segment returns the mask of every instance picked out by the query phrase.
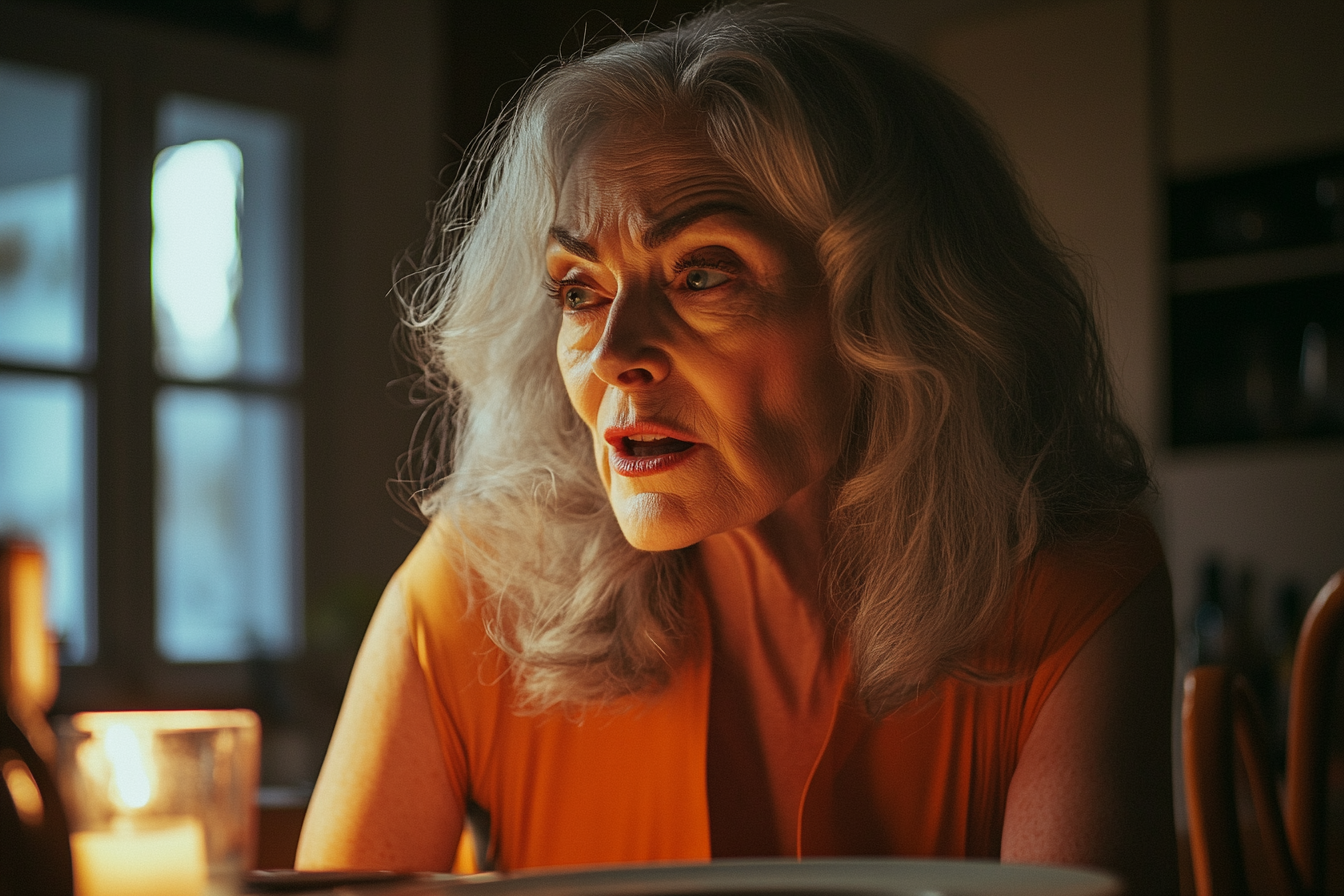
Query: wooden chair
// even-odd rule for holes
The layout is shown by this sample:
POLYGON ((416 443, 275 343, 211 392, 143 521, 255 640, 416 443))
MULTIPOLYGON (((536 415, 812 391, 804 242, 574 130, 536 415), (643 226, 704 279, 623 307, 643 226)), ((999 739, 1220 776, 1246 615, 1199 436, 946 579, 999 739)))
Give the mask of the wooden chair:
POLYGON ((1287 838, 1306 892, 1321 893, 1325 891, 1329 742, 1329 712, 1335 704, 1336 671, 1344 641, 1344 570, 1340 570, 1324 585, 1305 616, 1294 659, 1290 694, 1287 747, 1285 819, 1287 838))
POLYGON ((1222 666, 1200 666, 1186 676, 1182 711, 1183 757, 1192 862, 1198 896, 1240 896, 1249 892, 1235 786, 1235 763, 1239 760, 1245 772, 1260 837, 1266 884, 1275 895, 1298 896, 1323 893, 1327 812, 1328 715, 1332 704, 1335 667, 1344 629, 1344 574, 1341 570, 1324 586, 1308 612, 1298 639, 1290 692, 1286 800, 1286 810, 1280 807, 1277 779, 1269 763, 1263 724, 1255 696, 1243 677, 1222 666))
POLYGON ((0 715, 0 894, 46 894, 68 896, 74 891, 67 822, 49 766, 55 744, 45 714, 55 697, 57 668, 53 644, 45 628, 43 608, 44 566, 41 550, 30 544, 0 540, 0 701, 5 704, 0 715))
POLYGON ((28 542, 0 539, 0 691, 9 714, 46 762, 51 763, 55 756, 55 739, 45 716, 57 696, 59 673, 56 645, 46 627, 44 610, 46 569, 44 555, 38 546, 28 542))

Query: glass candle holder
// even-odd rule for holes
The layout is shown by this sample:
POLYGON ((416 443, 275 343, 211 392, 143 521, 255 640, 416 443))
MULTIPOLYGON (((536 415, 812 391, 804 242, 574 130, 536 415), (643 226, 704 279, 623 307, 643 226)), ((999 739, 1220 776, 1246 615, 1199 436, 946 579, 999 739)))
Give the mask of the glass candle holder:
POLYGON ((257 789, 259 770, 260 726, 256 714, 246 710, 219 711, 78 713, 58 728, 58 778, 69 821, 76 896, 223 896, 240 892, 242 876, 255 854, 257 789))

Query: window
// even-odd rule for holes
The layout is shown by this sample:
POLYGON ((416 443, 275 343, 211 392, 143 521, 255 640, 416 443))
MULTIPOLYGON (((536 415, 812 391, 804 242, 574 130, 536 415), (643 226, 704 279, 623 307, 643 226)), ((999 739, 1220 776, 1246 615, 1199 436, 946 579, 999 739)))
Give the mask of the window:
POLYGON ((295 303, 290 202, 292 127, 283 115, 174 94, 161 102, 158 115, 158 151, 151 186, 151 275, 156 371, 162 381, 154 402, 156 476, 155 539, 156 646, 161 656, 176 661, 236 661, 259 655, 289 655, 299 643, 299 542, 295 537, 298 423, 290 388, 296 381, 300 362, 293 324, 295 303))
POLYGON ((61 639, 64 704, 91 705, 251 702, 246 660, 291 656, 303 647, 302 431, 304 387, 301 329, 301 158, 322 68, 317 59, 251 53, 239 45, 205 39, 198 43, 85 15, 71 15, 70 22, 33 30, 62 35, 61 42, 0 40, 0 532, 33 538, 49 557, 49 622, 61 639))
POLYGON ((87 662, 97 650, 89 613, 93 603, 88 500, 92 493, 88 446, 89 392, 94 356, 89 335, 90 291, 87 273, 91 84, 80 76, 0 62, 0 532, 18 533, 44 545, 49 565, 49 624, 60 635, 64 662, 87 662))

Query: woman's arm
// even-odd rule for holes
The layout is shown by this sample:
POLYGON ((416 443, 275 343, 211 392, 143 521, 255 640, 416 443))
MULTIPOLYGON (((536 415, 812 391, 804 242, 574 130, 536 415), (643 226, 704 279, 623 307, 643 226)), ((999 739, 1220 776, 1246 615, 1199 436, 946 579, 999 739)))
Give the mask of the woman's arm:
POLYGON ((458 843, 464 816, 464 798, 451 783, 431 714, 427 689, 412 645, 403 592, 394 582, 380 602, 361 647, 328 751, 311 799, 300 838, 295 867, 301 869, 333 869, 450 870, 458 843))
POLYGON ((1174 639, 1169 576, 1162 565, 1149 574, 1079 652, 1047 699, 1027 741, 1009 789, 1001 846, 1002 861, 1093 865, 1121 873, 1131 893, 1175 893, 1178 888, 1172 793, 1171 712, 1174 639))

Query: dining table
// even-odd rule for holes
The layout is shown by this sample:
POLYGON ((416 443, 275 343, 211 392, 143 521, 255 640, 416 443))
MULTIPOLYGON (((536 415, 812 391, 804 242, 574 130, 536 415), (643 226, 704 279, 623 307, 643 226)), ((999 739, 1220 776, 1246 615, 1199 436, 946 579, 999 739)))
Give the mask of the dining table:
POLYGON ((637 896, 879 896, 1113 896, 1122 892, 1121 882, 1113 875, 1094 869, 1004 863, 973 859, 848 858, 844 859, 728 859, 705 862, 646 863, 464 875, 433 873, 260 871, 248 874, 246 894, 304 893, 313 896, 637 896))

